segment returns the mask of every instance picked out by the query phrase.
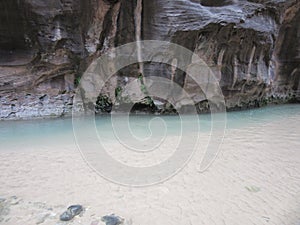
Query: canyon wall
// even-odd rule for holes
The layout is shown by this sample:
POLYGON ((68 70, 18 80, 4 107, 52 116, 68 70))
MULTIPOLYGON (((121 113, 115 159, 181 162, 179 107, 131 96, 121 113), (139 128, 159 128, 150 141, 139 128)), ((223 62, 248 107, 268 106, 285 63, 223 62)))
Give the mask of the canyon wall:
MULTIPOLYGON (((0 2, 0 119, 14 119, 40 117, 53 117, 69 115, 71 111, 74 93, 82 75, 92 61, 114 47, 138 40, 155 40, 168 41, 181 45, 198 54, 211 68, 218 79, 226 101, 226 105, 229 110, 257 107, 270 103, 281 103, 293 101, 299 101, 300 83, 300 2, 296 0, 242 0, 238 1, 222 0, 118 0, 12 0, 0 2)), ((112 104, 116 103, 126 93, 121 93, 126 83, 141 76, 158 76, 171 78, 172 69, 165 65, 148 63, 129 66, 119 71, 115 78, 109 81, 96 106, 99 112, 109 112, 112 104)), ((205 111, 206 97, 195 85, 183 71, 176 70, 172 79, 181 86, 188 90, 195 100, 199 112, 205 111)), ((140 107, 160 112, 168 112, 166 102, 141 101, 140 107)), ((180 60, 180 56, 173 57, 180 60)))

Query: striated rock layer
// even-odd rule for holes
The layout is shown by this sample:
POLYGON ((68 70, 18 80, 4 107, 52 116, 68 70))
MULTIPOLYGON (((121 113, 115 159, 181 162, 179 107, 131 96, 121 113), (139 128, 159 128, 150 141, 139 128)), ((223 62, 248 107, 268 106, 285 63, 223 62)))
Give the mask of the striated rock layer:
MULTIPOLYGON (((91 62, 105 52, 114 47, 138 40, 159 40, 172 42, 183 46, 198 54, 211 68, 218 79, 225 98, 227 109, 240 109, 259 106, 269 103, 295 101, 299 100, 300 84, 300 2, 296 0, 241 0, 237 1, 225 0, 134 0, 130 1, 122 0, 11 0, 0 2, 0 119, 6 119, 61 116, 71 113, 73 95, 83 73, 91 62)), ((123 90, 126 84, 141 74, 171 78, 189 92, 195 101, 199 112, 205 110, 206 96, 195 85, 183 71, 170 69, 169 66, 150 63, 140 64, 122 69, 107 85, 98 101, 100 111, 110 111, 111 107, 105 106, 123 101, 128 98, 123 90)), ((149 105, 146 109, 165 111, 168 105, 160 101, 145 99, 145 91, 133 90, 143 97, 137 108, 149 105)), ((138 84, 143 88, 143 81, 138 84)), ((180 60, 178 55, 173 59, 180 60)))

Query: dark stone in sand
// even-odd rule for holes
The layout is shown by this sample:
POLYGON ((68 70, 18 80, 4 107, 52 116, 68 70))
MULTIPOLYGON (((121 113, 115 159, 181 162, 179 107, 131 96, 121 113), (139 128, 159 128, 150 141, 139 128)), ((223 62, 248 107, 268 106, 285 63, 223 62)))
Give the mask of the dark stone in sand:
POLYGON ((69 221, 74 218, 74 217, 78 215, 83 211, 83 207, 80 205, 71 205, 73 206, 69 206, 67 210, 62 214, 60 216, 60 220, 63 221, 69 221))
POLYGON ((102 221, 106 223, 106 225, 119 225, 123 223, 124 221, 125 220, 121 218, 117 216, 116 216, 113 214, 105 216, 104 215, 101 219, 101 221, 102 221))

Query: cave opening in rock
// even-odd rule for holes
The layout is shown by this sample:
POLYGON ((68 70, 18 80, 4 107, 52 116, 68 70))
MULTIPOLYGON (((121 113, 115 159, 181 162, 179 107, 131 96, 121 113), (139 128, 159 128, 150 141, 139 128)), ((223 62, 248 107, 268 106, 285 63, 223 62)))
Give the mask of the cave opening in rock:
POLYGON ((24 21, 22 17, 22 10, 17 0, 11 0, 9 1, 0 1, 0 9, 2 13, 0 15, 0 49, 5 51, 11 51, 21 49, 26 49, 27 45, 26 46, 25 30, 24 21))
POLYGON ((132 107, 130 111, 131 114, 145 113, 150 112, 155 113, 153 112, 157 111, 157 108, 153 105, 147 104, 139 102, 140 103, 135 103, 132 107))
POLYGON ((26 10, 25 3, 21 1, 15 0, 8 1, 0 1, 0 9, 2 13, 0 15, 0 66, 11 65, 22 65, 27 63, 31 61, 34 55, 31 29, 28 25, 26 20, 24 20, 24 13, 26 10))

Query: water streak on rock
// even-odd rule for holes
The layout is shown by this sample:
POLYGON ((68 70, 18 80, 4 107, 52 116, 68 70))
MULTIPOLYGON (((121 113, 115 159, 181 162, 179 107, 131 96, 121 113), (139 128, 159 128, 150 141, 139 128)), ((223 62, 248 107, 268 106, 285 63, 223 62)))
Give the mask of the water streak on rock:
POLYGON ((135 30, 137 45, 137 49, 138 53, 137 53, 139 65, 139 70, 140 74, 143 74, 143 65, 141 51, 141 42, 140 44, 141 39, 141 35, 142 17, 142 0, 137 0, 137 3, 135 11, 135 30))

